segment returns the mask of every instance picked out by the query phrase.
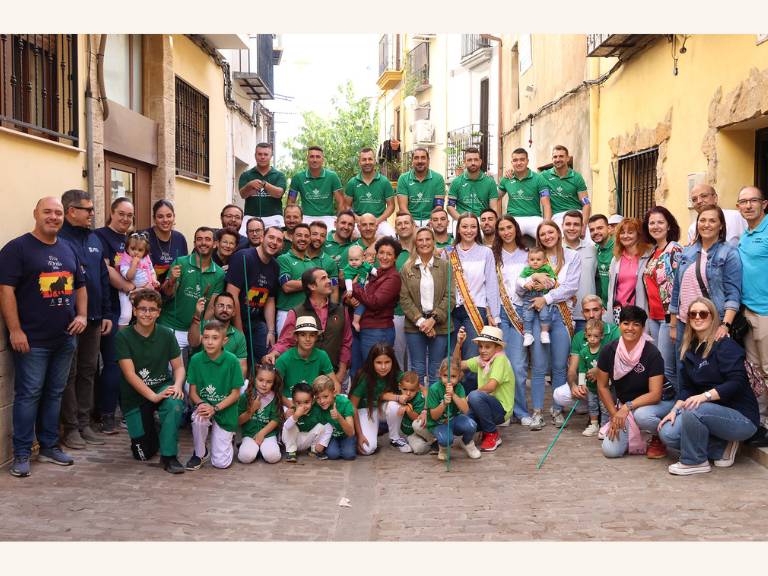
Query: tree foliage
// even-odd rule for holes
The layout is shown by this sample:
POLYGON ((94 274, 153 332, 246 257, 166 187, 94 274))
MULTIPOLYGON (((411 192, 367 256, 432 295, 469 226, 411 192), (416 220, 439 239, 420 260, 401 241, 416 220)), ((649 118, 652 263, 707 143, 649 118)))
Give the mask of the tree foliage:
POLYGON ((306 151, 309 146, 316 145, 324 149, 325 167, 334 170, 344 184, 359 171, 357 160, 359 150, 367 146, 377 150, 377 116, 371 113, 371 105, 368 99, 364 97, 359 98, 355 96, 352 85, 349 81, 344 85, 339 85, 337 95, 332 98, 334 113, 327 119, 313 112, 306 112, 302 114, 304 124, 298 136, 288 141, 286 146, 290 153, 291 165, 284 167, 287 175, 291 177, 297 172, 306 168, 306 151))

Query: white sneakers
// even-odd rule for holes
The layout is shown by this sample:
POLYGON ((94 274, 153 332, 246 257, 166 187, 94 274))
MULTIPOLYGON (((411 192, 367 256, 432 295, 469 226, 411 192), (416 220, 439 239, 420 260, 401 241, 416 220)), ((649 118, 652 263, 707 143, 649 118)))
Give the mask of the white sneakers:
POLYGON ((524 336, 523 343, 524 347, 528 347, 532 345, 534 341, 534 339, 533 334, 529 333, 525 333, 524 336))
POLYGON ((671 465, 668 468, 669 473, 675 475, 688 475, 711 472, 711 467, 708 461, 703 463, 694 465, 689 465, 678 462, 671 465))
POLYGON ((731 441, 726 445, 722 458, 714 461, 714 467, 731 467, 734 463, 735 459, 738 449, 740 443, 737 441, 731 441))
POLYGON ((549 332, 544 332, 543 330, 540 334, 541 343, 544 344, 550 344, 550 337, 549 332))
POLYGON ((590 421, 590 423, 585 429, 582 433, 583 436, 588 437, 593 437, 598 435, 600 427, 597 421, 590 421))
POLYGON ((474 459, 478 459, 481 457, 481 453, 479 449, 475 445, 474 441, 470 441, 469 443, 465 444, 462 443, 462 447, 470 458, 474 459))

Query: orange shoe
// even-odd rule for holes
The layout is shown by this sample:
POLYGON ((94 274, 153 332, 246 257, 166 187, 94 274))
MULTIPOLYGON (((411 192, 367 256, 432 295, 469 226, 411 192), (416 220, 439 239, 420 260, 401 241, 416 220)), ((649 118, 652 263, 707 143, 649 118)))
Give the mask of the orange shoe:
POLYGON ((666 447, 657 435, 653 435, 650 440, 647 447, 646 457, 650 459, 659 459, 663 458, 667 456, 667 451, 666 447))

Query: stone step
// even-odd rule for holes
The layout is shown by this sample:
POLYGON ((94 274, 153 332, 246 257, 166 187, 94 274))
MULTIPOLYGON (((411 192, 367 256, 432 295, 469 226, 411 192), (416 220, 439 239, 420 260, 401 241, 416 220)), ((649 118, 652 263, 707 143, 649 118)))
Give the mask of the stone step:
POLYGON ((750 458, 764 467, 768 468, 768 447, 754 447, 742 444, 739 449, 740 453, 750 458))

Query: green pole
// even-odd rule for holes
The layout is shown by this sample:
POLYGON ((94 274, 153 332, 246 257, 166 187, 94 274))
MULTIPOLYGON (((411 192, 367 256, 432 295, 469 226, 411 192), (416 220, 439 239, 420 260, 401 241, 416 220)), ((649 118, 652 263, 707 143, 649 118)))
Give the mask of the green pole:
POLYGON ((551 443, 537 465, 537 470, 540 469, 553 447, 574 411, 578 404, 579 404, 579 400, 577 399, 574 404, 565 420, 551 443))

